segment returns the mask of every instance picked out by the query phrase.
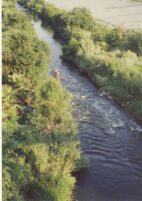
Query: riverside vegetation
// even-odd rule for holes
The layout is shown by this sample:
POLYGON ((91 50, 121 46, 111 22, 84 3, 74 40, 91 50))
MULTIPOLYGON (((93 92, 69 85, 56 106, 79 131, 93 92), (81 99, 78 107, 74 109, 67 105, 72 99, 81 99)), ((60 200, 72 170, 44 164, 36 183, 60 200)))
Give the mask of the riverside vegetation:
POLYGON ((19 0, 19 3, 25 6, 33 14, 41 18, 44 25, 50 26, 55 32, 55 36, 62 40, 63 44, 63 53, 62 58, 77 67, 81 72, 89 77, 99 88, 101 92, 105 91, 118 103, 125 107, 136 119, 142 121, 142 30, 134 30, 132 29, 126 30, 121 27, 110 28, 100 24, 92 17, 89 10, 85 8, 75 8, 70 12, 56 8, 54 5, 47 3, 43 0, 19 0))
POLYGON ((72 117, 70 104, 71 96, 65 89, 61 87, 60 82, 48 75, 50 68, 50 50, 48 45, 44 42, 39 40, 27 16, 16 9, 15 4, 17 2, 10 0, 3 0, 2 12, 3 22, 2 26, 3 52, 2 58, 3 66, 3 93, 2 98, 3 104, 2 106, 3 114, 2 118, 3 122, 3 136, 2 140, 3 150, 3 180, 2 185, 3 197, 3 201, 54 201, 70 201, 73 197, 73 191, 76 179, 72 176, 72 172, 77 171, 82 164, 82 158, 80 154, 79 141, 77 134, 77 127, 72 117))

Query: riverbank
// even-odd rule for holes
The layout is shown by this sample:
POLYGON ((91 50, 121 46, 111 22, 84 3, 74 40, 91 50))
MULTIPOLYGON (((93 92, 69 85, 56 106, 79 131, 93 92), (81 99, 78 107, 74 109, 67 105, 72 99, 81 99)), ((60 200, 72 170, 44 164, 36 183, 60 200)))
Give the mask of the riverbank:
POLYGON ((127 201, 133 201, 131 200, 140 201, 142 196, 141 165, 141 147, 142 142, 141 133, 142 129, 132 117, 132 116, 126 113, 122 108, 115 104, 113 100, 109 100, 106 96, 100 96, 98 91, 89 80, 81 76, 77 68, 70 68, 66 63, 62 61, 60 57, 62 54, 62 46, 59 41, 55 39, 53 33, 43 26, 41 20, 32 22, 33 26, 39 38, 49 44, 51 48, 51 59, 52 61, 51 66, 53 71, 58 67, 61 73, 61 84, 67 88, 73 95, 72 105, 73 109, 73 113, 78 125, 78 134, 81 140, 81 147, 84 154, 88 156, 91 162, 88 169, 87 169, 79 175, 78 182, 76 186, 76 194, 75 198, 80 201, 87 201, 85 200, 94 201, 127 201))
POLYGON ((49 44, 51 48, 51 74, 58 67, 61 78, 61 83, 73 96, 72 102, 73 116, 76 120, 78 127, 78 135, 81 141, 80 145, 84 155, 88 157, 90 162, 88 168, 77 174, 77 181, 74 194, 75 194, 75 200, 82 201, 90 200, 91 201, 133 201, 131 200, 141 201, 142 193, 142 186, 141 173, 142 161, 141 156, 142 140, 141 136, 142 128, 125 110, 114 103, 114 101, 109 99, 105 96, 101 96, 97 88, 85 77, 80 74, 76 68, 72 68, 59 57, 62 55, 62 44, 54 36, 53 31, 50 30, 43 26, 42 22, 40 20, 36 21, 32 21, 33 26, 39 38, 49 44))
POLYGON ((72 173, 78 170, 82 163, 79 146, 80 142, 77 136, 77 127, 71 113, 71 95, 66 89, 62 87, 59 81, 49 75, 50 67, 50 46, 45 42, 39 40, 35 31, 27 16, 21 12, 16 7, 16 1, 9 1, 3 0, 3 21, 2 27, 3 39, 3 52, 2 56, 3 66, 2 79, 3 83, 2 106, 3 113, 2 118, 3 122, 3 136, 2 140, 3 152, 3 174, 2 187, 3 201, 14 200, 21 201, 46 201, 44 200, 64 201, 73 199, 73 191, 75 186, 76 180, 72 173))
POLYGON ((70 12, 65 11, 57 8, 51 4, 45 3, 42 0, 40 3, 34 4, 32 2, 27 4, 23 1, 19 1, 29 8, 30 12, 31 12, 40 17, 45 25, 49 25, 55 30, 55 35, 59 38, 64 42, 62 58, 67 61, 75 65, 81 72, 85 74, 96 84, 97 84, 101 91, 107 92, 109 96, 113 97, 115 101, 123 106, 139 120, 142 120, 141 87, 142 83, 142 77, 141 68, 142 64, 141 58, 142 52, 141 48, 142 42, 142 31, 138 30, 124 30, 120 27, 115 29, 111 29, 96 22, 93 18, 88 10, 84 8, 77 8, 70 12), (41 9, 37 9, 38 6, 41 9))
POLYGON ((111 27, 117 26, 121 26, 125 28, 138 28, 142 29, 142 3, 128 0, 99 0, 101 1, 95 0, 59 0, 61 1, 55 0, 46 0, 46 2, 53 4, 58 8, 68 10, 66 11, 71 11, 73 8, 78 7, 83 7, 88 8, 95 19, 99 22, 103 24, 108 25, 111 27))

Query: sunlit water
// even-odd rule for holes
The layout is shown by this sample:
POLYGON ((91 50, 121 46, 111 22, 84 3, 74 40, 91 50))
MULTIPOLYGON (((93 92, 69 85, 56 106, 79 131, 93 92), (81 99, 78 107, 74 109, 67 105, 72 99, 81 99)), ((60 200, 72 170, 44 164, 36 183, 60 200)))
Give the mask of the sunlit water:
POLYGON ((62 48, 60 43, 54 39, 52 33, 51 33, 43 28, 40 21, 37 22, 31 21, 40 39, 46 41, 50 45, 52 62, 51 63, 51 72, 57 68, 60 70, 61 80, 62 85, 68 89, 73 95, 72 108, 73 106, 73 115, 76 119, 78 124, 79 134, 81 142, 81 148, 85 155, 89 157, 90 161, 90 167, 84 171, 83 171, 77 176, 78 180, 76 190, 76 200, 81 201, 142 201, 142 126, 137 123, 133 118, 111 100, 106 97, 100 95, 98 90, 94 86, 87 78, 81 76, 78 71, 70 67, 60 59, 62 52, 62 48))

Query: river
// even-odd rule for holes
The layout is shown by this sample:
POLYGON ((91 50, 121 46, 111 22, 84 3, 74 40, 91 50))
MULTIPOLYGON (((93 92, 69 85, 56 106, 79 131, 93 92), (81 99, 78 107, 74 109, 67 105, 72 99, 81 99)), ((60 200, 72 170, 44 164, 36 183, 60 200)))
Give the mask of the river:
MULTIPOLYGON (((31 21, 39 38, 40 39, 45 41, 50 45, 51 51, 51 72, 57 68, 60 70, 61 80, 62 86, 67 88, 68 91, 73 94, 72 106, 73 110, 73 115, 78 124, 79 135, 81 142, 81 147, 84 154, 90 158, 90 164, 89 168, 79 173, 77 177, 78 179, 75 192, 75 200, 82 201, 142 201, 142 126, 135 121, 131 115, 127 113, 124 109, 115 104, 114 101, 105 96, 101 95, 98 90, 89 80, 81 75, 78 71, 64 63, 60 58, 62 54, 62 47, 59 41, 55 40, 52 33, 41 26, 41 21, 31 21)), ((21 6, 18 5, 19 10, 24 10, 21 6)))

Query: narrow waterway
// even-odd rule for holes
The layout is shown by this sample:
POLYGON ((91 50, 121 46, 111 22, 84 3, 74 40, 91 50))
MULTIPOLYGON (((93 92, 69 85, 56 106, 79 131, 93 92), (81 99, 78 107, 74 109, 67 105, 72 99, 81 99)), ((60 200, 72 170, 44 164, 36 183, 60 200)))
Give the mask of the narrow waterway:
MULTIPOLYGON (((88 79, 80 75, 78 71, 70 67, 60 59, 62 52, 61 44, 53 38, 53 34, 41 26, 41 22, 31 21, 40 39, 45 41, 50 45, 51 51, 51 72, 57 68, 60 70, 61 78, 61 84, 69 90, 73 95, 72 105, 73 109, 73 115, 78 123, 79 135, 81 142, 81 148, 85 155, 89 157, 90 161, 90 167, 78 175, 78 180, 76 188, 76 195, 75 200, 82 201, 142 201, 142 126, 137 123, 133 118, 111 100, 104 96, 100 95, 98 90, 94 86, 88 79)), ((17 7, 21 10, 20 6, 17 7)))

